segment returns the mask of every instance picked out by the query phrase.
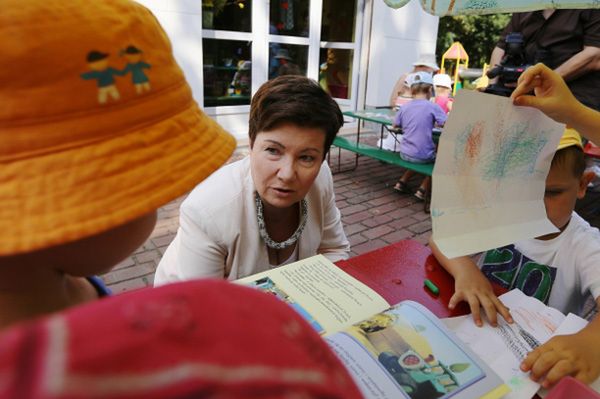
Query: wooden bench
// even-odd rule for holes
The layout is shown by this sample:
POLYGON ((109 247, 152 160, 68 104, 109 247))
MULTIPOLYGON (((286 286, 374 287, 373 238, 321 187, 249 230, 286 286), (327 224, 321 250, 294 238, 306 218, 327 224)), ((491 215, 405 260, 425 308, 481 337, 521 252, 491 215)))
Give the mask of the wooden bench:
MULTIPOLYGON (((341 149, 343 149, 387 163, 395 165, 415 172, 423 175, 432 176, 434 163, 415 163, 404 160, 395 152, 386 150, 370 145, 351 141, 344 137, 338 136, 334 140, 333 145, 338 147, 338 165, 337 170, 332 173, 337 173, 341 172, 341 149)), ((429 213, 430 195, 430 190, 426 191, 424 208, 426 213, 429 213)), ((356 159, 354 167, 343 171, 355 170, 357 166, 358 159, 356 159)))
MULTIPOLYGON (((366 144, 351 141, 344 137, 337 136, 332 144, 339 148, 351 151, 358 154, 362 155, 405 168, 427 176, 432 176, 434 163, 425 163, 427 164, 409 162, 402 159, 398 153, 382 149, 366 144)), ((338 170, 335 171, 340 173, 340 157, 338 157, 338 170)), ((355 167, 349 170, 356 169, 356 164, 355 167)))

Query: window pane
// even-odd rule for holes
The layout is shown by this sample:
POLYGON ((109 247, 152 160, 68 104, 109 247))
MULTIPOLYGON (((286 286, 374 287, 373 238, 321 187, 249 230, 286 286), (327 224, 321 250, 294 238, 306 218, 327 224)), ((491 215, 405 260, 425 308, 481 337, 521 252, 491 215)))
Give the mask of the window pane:
POLYGON ((321 41, 348 42, 354 42, 354 30, 356 19, 356 0, 323 0, 322 26, 321 31, 321 41))
POLYGON ((308 37, 309 25, 309 1, 289 0, 270 0, 270 22, 269 33, 273 34, 295 36, 308 37))
POLYGON ((353 56, 353 50, 341 49, 327 49, 323 48, 320 52, 320 61, 319 82, 322 88, 328 92, 333 98, 348 99, 351 91, 351 64, 353 56))
POLYGON ((211 39, 203 39, 204 75, 204 107, 228 105, 250 105, 251 85, 251 42, 211 39))
POLYGON ((203 29, 227 30, 234 31, 251 32, 251 18, 252 0, 202 0, 202 15, 203 29))
POLYGON ((269 79, 282 75, 306 75, 308 52, 308 46, 296 45, 288 45, 277 43, 270 43, 269 48, 269 79))

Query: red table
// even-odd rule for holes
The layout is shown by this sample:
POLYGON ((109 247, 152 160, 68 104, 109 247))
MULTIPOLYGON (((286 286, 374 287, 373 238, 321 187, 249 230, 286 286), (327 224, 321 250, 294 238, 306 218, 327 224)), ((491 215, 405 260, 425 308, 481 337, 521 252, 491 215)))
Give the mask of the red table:
MULTIPOLYGON (((438 317, 442 318, 463 315, 471 312, 466 302, 462 302, 453 310, 449 310, 447 305, 454 292, 454 278, 443 269, 432 254, 430 249, 416 241, 410 240, 404 240, 394 244, 342 261, 336 262, 336 265, 374 290, 392 305, 404 300, 412 300, 422 304, 438 317), (432 294, 423 284, 426 278, 431 280, 439 288, 440 292, 438 296, 432 294)), ((494 286, 494 292, 498 295, 507 291, 499 286, 494 286)), ((533 399, 539 399, 537 393, 533 399)))
POLYGON ((343 270, 356 278, 377 292, 389 303, 393 305, 403 300, 412 300, 422 304, 439 317, 446 317, 462 315, 469 313, 468 305, 463 301, 452 311, 448 309, 447 305, 454 292, 454 279, 439 264, 432 254, 430 249, 416 241, 410 240, 404 240, 397 243, 336 263, 343 270), (424 287, 424 279, 430 279, 439 289, 440 293, 437 297, 424 287))
POLYGON ((588 156, 593 158, 600 159, 600 147, 595 146, 590 143, 587 143, 584 148, 584 154, 588 156))

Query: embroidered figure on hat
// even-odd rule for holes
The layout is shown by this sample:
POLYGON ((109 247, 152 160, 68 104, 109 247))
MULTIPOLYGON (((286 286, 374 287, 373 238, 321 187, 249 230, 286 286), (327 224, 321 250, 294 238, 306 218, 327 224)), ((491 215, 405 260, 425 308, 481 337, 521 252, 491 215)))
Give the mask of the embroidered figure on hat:
POLYGON ((144 71, 144 69, 150 69, 151 65, 141 60, 143 52, 133 45, 129 45, 125 50, 121 51, 120 55, 125 56, 128 62, 123 72, 124 76, 131 71, 132 79, 137 94, 141 94, 145 91, 150 91, 150 85, 149 80, 144 71))
POLYGON ((82 79, 87 80, 97 79, 98 88, 98 102, 102 104, 106 103, 109 95, 115 101, 120 99, 119 91, 115 85, 114 76, 119 76, 124 74, 123 72, 108 66, 108 58, 109 54, 98 51, 90 51, 86 58, 88 66, 91 70, 80 75, 82 79))

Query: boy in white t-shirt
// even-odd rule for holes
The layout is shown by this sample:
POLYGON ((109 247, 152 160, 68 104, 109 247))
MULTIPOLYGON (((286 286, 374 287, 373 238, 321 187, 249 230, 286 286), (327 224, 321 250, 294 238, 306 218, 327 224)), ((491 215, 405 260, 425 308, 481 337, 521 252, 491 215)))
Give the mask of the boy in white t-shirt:
MULTIPOLYGON (((430 241, 433 254, 440 263, 455 279, 455 292, 449 302, 449 307, 453 308, 461 301, 468 301, 476 324, 482 326, 480 310, 482 306, 491 325, 497 325, 497 313, 512 324, 510 312, 495 295, 490 282, 508 289, 518 288, 528 295, 533 296, 564 313, 580 313, 584 301, 590 293, 600 307, 600 232, 580 217, 574 210, 576 200, 584 197, 591 174, 585 172, 585 163, 581 139, 576 131, 568 128, 562 137, 547 177, 544 201, 548 218, 561 232, 522 241, 483 253, 477 265, 470 257, 448 259, 439 251, 434 242, 430 241)), ((532 380, 542 380, 542 386, 549 387, 565 375, 571 375, 587 383, 594 381, 600 374, 600 318, 596 318, 577 334, 556 337, 529 353, 520 366, 523 371, 531 371, 532 380)))

